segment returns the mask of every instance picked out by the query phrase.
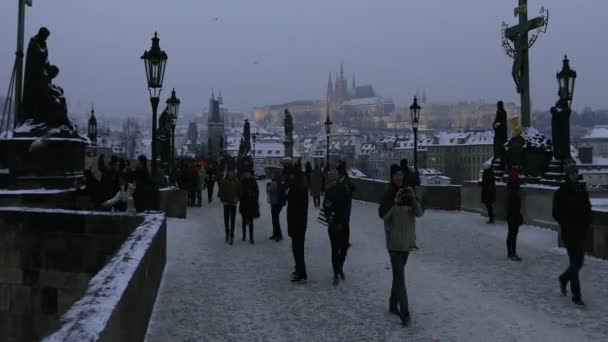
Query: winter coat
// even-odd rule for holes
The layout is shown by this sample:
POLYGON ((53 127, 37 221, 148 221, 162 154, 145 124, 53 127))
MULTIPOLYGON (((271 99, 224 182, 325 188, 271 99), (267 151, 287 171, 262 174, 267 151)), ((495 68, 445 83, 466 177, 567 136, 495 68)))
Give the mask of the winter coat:
POLYGON ((481 202, 485 204, 490 204, 495 203, 496 199, 496 187, 494 174, 491 169, 486 169, 483 173, 481 184, 482 189, 481 196, 481 202))
POLYGON ((314 169, 311 174, 310 179, 310 191, 311 195, 315 196, 319 196, 321 191, 322 181, 322 175, 320 170, 318 169, 314 169))
POLYGON ((567 244, 581 242, 586 240, 591 221, 592 209, 588 193, 584 184, 567 181, 555 192, 553 202, 553 217, 561 225, 561 235, 562 241, 567 244))
POLYGON ((155 191, 154 190, 151 177, 146 167, 138 167, 133 173, 133 177, 135 181, 135 190, 133 195, 136 209, 139 212, 147 210, 153 210, 156 206, 153 202, 157 198, 151 193, 155 191))
POLYGON ((418 200, 414 198, 409 204, 395 204, 394 199, 399 188, 391 184, 385 193, 379 209, 379 214, 384 223, 387 251, 406 252, 411 251, 416 245, 416 217, 421 217, 423 214, 422 206, 418 200))
POLYGON ((288 192, 287 218, 288 230, 288 234, 291 238, 304 235, 307 227, 308 209, 308 190, 304 184, 305 180, 299 175, 297 179, 291 182, 288 192))
POLYGON ((508 185, 507 206, 507 221, 509 225, 513 225, 520 226, 523 222, 523 217, 521 213, 521 195, 520 186, 516 184, 516 185, 508 185))
POLYGON ((279 181, 272 181, 267 184, 266 190, 269 203, 272 205, 277 205, 284 206, 287 199, 286 190, 284 185, 279 181))
POLYGON ((259 217, 259 205, 258 201, 259 195, 259 191, 257 183, 254 178, 250 178, 241 180, 240 193, 239 200, 240 198, 239 211, 244 217, 251 218, 259 217))
POLYGON ((347 175, 339 181, 338 180, 337 185, 339 188, 340 193, 342 193, 345 199, 346 204, 345 215, 346 222, 347 226, 350 222, 350 220, 352 205, 352 195, 355 189, 355 188, 351 180, 347 175))
POLYGON ((238 203, 240 194, 240 181, 235 177, 224 177, 219 183, 218 196, 224 205, 235 205, 238 203))

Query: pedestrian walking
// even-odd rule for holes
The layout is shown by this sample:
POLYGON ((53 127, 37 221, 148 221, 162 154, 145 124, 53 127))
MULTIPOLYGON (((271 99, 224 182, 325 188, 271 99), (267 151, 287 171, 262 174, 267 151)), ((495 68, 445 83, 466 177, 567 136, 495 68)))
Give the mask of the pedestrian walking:
POLYGON ((198 175, 197 174, 198 179, 196 193, 196 204, 198 207, 202 207, 203 200, 202 197, 203 190, 206 188, 206 173, 205 168, 200 165, 202 164, 197 163, 196 166, 197 171, 198 175))
POLYGON ((489 224, 493 224, 495 219, 494 212, 494 204, 496 200, 496 189, 495 178, 494 173, 490 165, 484 165, 484 169, 481 182, 480 184, 482 189, 481 194, 481 201, 486 207, 489 220, 486 222, 489 224))
POLYGON ((560 226, 560 237, 566 248, 569 259, 569 266, 564 273, 559 276, 560 288, 563 295, 567 297, 567 286, 570 282, 570 289, 572 293, 572 300, 576 305, 583 306, 585 305, 582 299, 579 276, 579 272, 583 266, 585 253, 585 247, 591 221, 591 216, 592 212, 590 200, 585 185, 578 181, 578 173, 575 165, 569 165, 566 171, 567 175, 566 180, 554 194, 553 207, 553 216, 560 226))
POLYGON ((415 248, 415 230, 416 218, 423 215, 422 207, 412 187, 403 187, 403 174, 402 169, 399 165, 393 164, 390 171, 391 177, 391 182, 383 197, 379 210, 379 215, 384 222, 387 249, 390 257, 393 278, 388 311, 399 316, 403 326, 408 326, 411 320, 408 305, 408 299, 404 274, 406 264, 410 253, 415 248))
POLYGON ((311 164, 307 161, 305 165, 305 169, 306 185, 309 189, 311 186, 311 176, 313 169, 311 164))
MULTIPOLYGON (((342 162, 340 166, 337 169, 337 173, 338 177, 337 180, 339 187, 344 195, 346 205, 345 216, 345 221, 344 234, 345 244, 343 250, 340 257, 341 266, 343 267, 347 254, 348 249, 351 247, 350 240, 350 223, 352 204, 353 194, 355 191, 355 187, 351 179, 348 174, 345 162, 342 162)), ((342 272, 342 278, 344 275, 342 272)))
POLYGON ((287 201, 285 185, 283 184, 280 172, 277 170, 273 170, 271 182, 267 183, 266 189, 268 201, 271 207, 271 212, 273 231, 270 240, 279 241, 283 240, 283 236, 280 224, 280 214, 287 201))
POLYGON ((239 201, 239 209, 242 219, 242 240, 246 242, 246 228, 249 227, 249 240, 250 244, 254 244, 254 219, 260 217, 258 197, 259 199, 259 191, 257 183, 250 170, 246 170, 242 173, 239 201))
POLYGON ((348 248, 349 243, 347 229, 347 199, 348 195, 345 186, 337 182, 337 175, 335 171, 329 171, 327 174, 325 195, 323 205, 323 214, 328 227, 328 232, 331 248, 331 257, 333 273, 333 285, 338 286, 340 279, 345 280, 345 275, 343 270, 343 266, 348 248))
POLYGON ((303 283, 307 281, 307 275, 305 263, 304 250, 305 238, 307 226, 308 210, 308 190, 305 185, 305 180, 300 169, 295 166, 288 166, 286 173, 289 186, 288 195, 287 214, 288 234, 292 240, 292 248, 295 264, 295 272, 293 272, 291 281, 294 283, 303 283))
POLYGON ((206 173, 206 184, 208 196, 208 203, 212 202, 215 183, 216 181, 216 170, 213 164, 211 162, 206 173))
POLYGON ((237 204, 239 200, 240 190, 240 183, 235 173, 234 169, 229 169, 226 176, 219 182, 218 196, 223 204, 224 214, 225 236, 225 241, 231 245, 233 244, 234 238, 235 220, 237 204))
POLYGON ((315 167, 311 173, 310 180, 310 192, 313 199, 314 207, 319 208, 321 204, 320 197, 321 199, 321 192, 322 174, 319 168, 315 166, 315 167))
POLYGON ((507 187, 508 191, 507 206, 507 216, 508 230, 507 241, 508 259, 519 262, 523 260, 517 255, 517 238, 520 226, 523 224, 523 217, 521 213, 521 198, 519 172, 513 167, 509 172, 507 187))

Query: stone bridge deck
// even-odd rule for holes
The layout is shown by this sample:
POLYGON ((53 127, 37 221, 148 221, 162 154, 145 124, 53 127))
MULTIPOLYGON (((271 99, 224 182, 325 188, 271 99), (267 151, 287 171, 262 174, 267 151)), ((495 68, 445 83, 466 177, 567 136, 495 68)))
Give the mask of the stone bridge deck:
MULTIPOLYGON (((419 250, 410 257, 406 270, 406 279, 413 322, 410 328, 401 328, 398 318, 387 313, 391 277, 390 264, 384 244, 384 235, 375 204, 354 201, 352 213, 352 246, 345 268, 347 280, 333 288, 329 244, 326 229, 316 223, 317 210, 310 207, 306 251, 309 280, 306 285, 292 285, 289 280, 293 265, 289 239, 279 243, 267 239, 271 232, 270 214, 262 197, 262 217, 255 221, 256 245, 238 241, 232 246, 224 244, 223 219, 219 203, 205 204, 203 208, 190 209, 187 220, 170 219, 168 223, 168 259, 160 292, 148 330, 147 341, 477 341, 608 341, 608 261, 588 258, 581 274, 583 295, 588 307, 582 309, 574 306, 569 299, 560 295, 557 277, 568 263, 565 251, 557 248, 556 233, 545 229, 524 226, 520 232, 518 250, 524 261, 517 263, 507 260, 505 248, 506 226, 502 223, 489 226, 477 215, 459 212, 428 211, 419 221, 417 231, 419 250)), ((240 218, 237 218, 237 237, 240 236, 240 218)), ((282 221, 285 232, 285 214, 283 210, 282 221)))

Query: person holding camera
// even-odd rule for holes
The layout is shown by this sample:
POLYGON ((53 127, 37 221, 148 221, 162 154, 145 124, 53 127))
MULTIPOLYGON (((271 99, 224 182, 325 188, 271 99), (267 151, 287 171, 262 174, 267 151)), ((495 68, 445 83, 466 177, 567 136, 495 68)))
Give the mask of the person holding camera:
POLYGON ((414 249, 416 244, 415 229, 416 218, 423 215, 422 207, 412 187, 403 187, 403 180, 404 175, 400 166, 395 164, 390 168, 391 181, 379 208, 379 216, 384 222, 387 249, 389 253, 393 276, 391 292, 389 303, 389 312, 400 316, 403 326, 409 325, 410 321, 407 292, 405 284, 404 271, 410 251, 414 249))

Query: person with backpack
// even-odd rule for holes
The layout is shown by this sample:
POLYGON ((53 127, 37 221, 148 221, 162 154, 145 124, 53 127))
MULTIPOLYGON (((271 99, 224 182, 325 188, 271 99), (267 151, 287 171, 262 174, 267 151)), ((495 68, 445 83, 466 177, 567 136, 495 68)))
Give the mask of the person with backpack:
POLYGON ((408 305, 408 299, 404 275, 405 268, 410 252, 415 248, 415 232, 416 218, 423 215, 422 207, 412 187, 403 187, 403 171, 399 165, 393 164, 390 169, 391 181, 384 195, 379 208, 379 215, 384 223, 386 238, 386 245, 390 258, 393 276, 391 292, 389 303, 389 312, 399 316, 403 326, 409 325, 411 320, 408 305))

